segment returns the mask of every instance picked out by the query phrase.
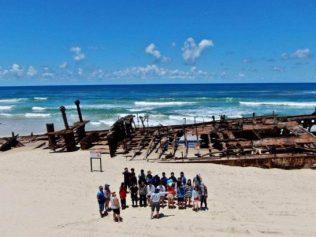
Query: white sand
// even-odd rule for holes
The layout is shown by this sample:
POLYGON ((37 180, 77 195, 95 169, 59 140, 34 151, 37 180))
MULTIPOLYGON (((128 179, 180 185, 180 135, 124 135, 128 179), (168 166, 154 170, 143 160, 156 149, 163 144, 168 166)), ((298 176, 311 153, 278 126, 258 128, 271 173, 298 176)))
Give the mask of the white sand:
POLYGON ((127 162, 122 158, 111 159, 105 156, 103 162, 105 172, 101 173, 97 172, 90 173, 89 166, 88 152, 82 152, 51 154, 47 151, 37 150, 29 150, 22 148, 0 154, 0 229, 1 237, 8 236, 159 236, 174 236, 178 237, 195 236, 316 236, 316 170, 295 170, 289 171, 273 169, 267 170, 256 168, 245 168, 203 164, 191 164, 177 165, 150 163, 139 161, 127 162), (129 208, 122 213, 124 223, 114 223, 111 216, 100 219, 96 199, 97 186, 110 183, 113 189, 117 190, 122 179, 121 172, 125 166, 130 168, 134 166, 138 175, 140 168, 149 169, 154 172, 175 171, 177 175, 183 170, 188 178, 200 172, 209 190, 209 211, 196 213, 189 209, 185 210, 161 210, 167 216, 159 220, 149 220, 150 208, 129 208))

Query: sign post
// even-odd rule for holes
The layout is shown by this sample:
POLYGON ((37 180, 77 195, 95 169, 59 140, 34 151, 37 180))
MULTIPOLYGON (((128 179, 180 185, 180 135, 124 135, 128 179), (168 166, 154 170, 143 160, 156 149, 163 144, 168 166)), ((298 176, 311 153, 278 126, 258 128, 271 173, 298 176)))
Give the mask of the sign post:
POLYGON ((97 170, 93 170, 93 159, 99 160, 100 169, 98 170, 101 172, 103 172, 102 167, 102 159, 101 152, 97 151, 90 151, 90 168, 91 172, 92 172, 97 170))

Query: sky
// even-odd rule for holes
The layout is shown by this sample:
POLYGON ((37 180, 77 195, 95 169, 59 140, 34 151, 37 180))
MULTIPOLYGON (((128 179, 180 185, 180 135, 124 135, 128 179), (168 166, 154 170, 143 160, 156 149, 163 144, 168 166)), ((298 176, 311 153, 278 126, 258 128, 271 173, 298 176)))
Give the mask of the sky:
POLYGON ((231 0, 116 0, 99 1, 59 0, 0 0, 0 86, 99 84, 214 83, 311 82, 316 82, 316 1, 298 0, 245 0, 241 1, 231 0))

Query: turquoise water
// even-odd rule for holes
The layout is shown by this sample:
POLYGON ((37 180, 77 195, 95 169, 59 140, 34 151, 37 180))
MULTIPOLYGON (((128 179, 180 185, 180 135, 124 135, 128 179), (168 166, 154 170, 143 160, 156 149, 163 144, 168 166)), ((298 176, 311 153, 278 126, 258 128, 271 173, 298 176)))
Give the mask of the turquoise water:
POLYGON ((273 110, 280 115, 303 114, 309 114, 313 112, 316 105, 316 83, 305 84, 203 84, 169 85, 120 85, 88 86, 62 86, 40 87, 0 87, 0 136, 7 135, 14 131, 20 134, 40 133, 45 131, 45 123, 54 122, 57 129, 62 128, 62 123, 59 106, 64 105, 67 109, 67 113, 70 124, 78 119, 73 100, 81 99, 83 118, 91 121, 87 128, 93 130, 109 128, 117 118, 128 114, 149 115, 149 125, 183 124, 183 118, 187 117, 187 123, 193 122, 195 117, 198 122, 210 120, 212 115, 218 117, 224 114, 230 117, 252 116, 252 111, 259 115, 271 114, 273 110))

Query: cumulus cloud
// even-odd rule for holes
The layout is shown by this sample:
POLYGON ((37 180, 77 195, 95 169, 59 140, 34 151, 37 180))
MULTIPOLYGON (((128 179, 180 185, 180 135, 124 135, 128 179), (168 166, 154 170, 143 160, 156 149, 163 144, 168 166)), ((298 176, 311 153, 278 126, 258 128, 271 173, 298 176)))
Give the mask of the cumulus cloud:
POLYGON ((27 76, 33 77, 37 75, 37 71, 33 66, 29 66, 26 75, 27 73, 27 76))
POLYGON ((306 59, 311 57, 312 56, 311 52, 309 48, 304 48, 302 49, 298 49, 295 51, 291 53, 283 53, 281 54, 281 58, 285 60, 292 58, 301 59, 306 59))
POLYGON ((0 66, 0 77, 2 77, 6 76, 9 72, 9 70, 7 69, 5 69, 0 66))
POLYGON ((215 46, 212 40, 206 39, 201 40, 197 45, 195 41, 192 37, 189 38, 185 41, 183 46, 182 49, 182 56, 184 60, 187 64, 195 64, 196 61, 202 54, 207 48, 215 46))
POLYGON ((22 67, 18 64, 14 63, 14 65, 13 63, 9 71, 15 76, 20 77, 22 76, 24 72, 22 67))
POLYGON ((294 52, 292 53, 292 57, 295 58, 301 58, 299 59, 305 58, 309 58, 311 55, 310 49, 309 48, 305 48, 303 49, 298 49, 294 52))
POLYGON ((69 63, 65 62, 61 64, 60 63, 59 68, 64 69, 66 69, 68 66, 68 64, 69 63))
POLYGON ((145 53, 150 55, 154 57, 156 59, 154 60, 165 62, 169 61, 169 58, 162 55, 158 49, 157 48, 155 44, 152 43, 148 45, 145 49, 145 53))
POLYGON ((83 53, 81 48, 77 46, 73 47, 71 47, 70 50, 73 54, 73 59, 76 61, 80 61, 84 59, 85 59, 85 54, 83 53))
POLYGON ((41 75, 43 78, 53 78, 55 75, 49 67, 45 67, 44 66, 43 71, 41 75))

